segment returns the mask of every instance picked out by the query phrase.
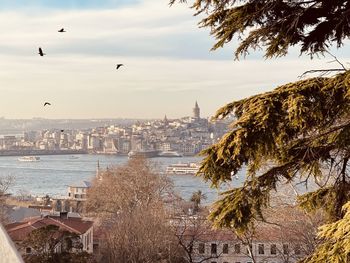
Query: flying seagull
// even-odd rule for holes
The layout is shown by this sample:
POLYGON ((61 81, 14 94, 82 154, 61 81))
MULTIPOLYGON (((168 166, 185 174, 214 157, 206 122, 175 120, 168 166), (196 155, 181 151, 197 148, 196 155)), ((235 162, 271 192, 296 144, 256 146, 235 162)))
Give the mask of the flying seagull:
POLYGON ((65 32, 67 32, 63 29, 65 28, 61 28, 58 32, 62 33, 65 32))
POLYGON ((51 103, 47 102, 46 103, 45 101, 44 106, 48 105, 51 105, 51 103))
POLYGON ((116 70, 117 68, 118 70, 121 66, 125 66, 122 64, 117 64, 116 70))
POLYGON ((39 53, 37 53, 41 56, 47 55, 45 53, 44 54, 41 48, 42 47, 39 47, 39 53))

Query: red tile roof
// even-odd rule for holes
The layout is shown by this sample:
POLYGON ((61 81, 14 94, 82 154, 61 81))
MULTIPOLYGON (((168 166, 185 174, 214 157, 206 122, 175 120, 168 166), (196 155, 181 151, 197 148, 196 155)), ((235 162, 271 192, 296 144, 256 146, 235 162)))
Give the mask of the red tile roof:
POLYGON ((80 235, 84 233, 88 230, 93 226, 93 221, 86 221, 79 218, 69 218, 65 219, 58 217, 51 216, 47 216, 43 217, 32 218, 22 222, 10 224, 6 225, 6 229, 10 237, 15 241, 21 241, 27 237, 29 233, 36 229, 44 227, 48 225, 57 225, 60 229, 75 233, 80 235))

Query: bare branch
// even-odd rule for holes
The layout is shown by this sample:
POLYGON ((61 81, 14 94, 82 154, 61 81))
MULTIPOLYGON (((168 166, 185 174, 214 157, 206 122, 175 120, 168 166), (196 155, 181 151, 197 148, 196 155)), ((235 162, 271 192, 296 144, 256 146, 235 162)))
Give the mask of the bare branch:
POLYGON ((343 72, 347 70, 348 69, 342 68, 343 69, 339 69, 333 68, 335 69, 318 69, 310 70, 306 71, 299 76, 298 77, 298 78, 302 78, 306 76, 304 75, 316 73, 320 73, 320 76, 324 76, 331 73, 332 72, 343 72))
POLYGON ((339 61, 337 57, 328 51, 325 52, 330 55, 330 56, 334 58, 334 62, 336 62, 342 67, 345 72, 347 69, 344 65, 344 64, 339 61))

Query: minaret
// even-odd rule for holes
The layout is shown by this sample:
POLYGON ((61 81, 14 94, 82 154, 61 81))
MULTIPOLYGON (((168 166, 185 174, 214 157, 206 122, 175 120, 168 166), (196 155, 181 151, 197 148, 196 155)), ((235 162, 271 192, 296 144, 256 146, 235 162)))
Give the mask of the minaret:
POLYGON ((100 180, 101 179, 100 172, 100 164, 98 159, 97 163, 96 172, 96 178, 100 180))
POLYGON ((195 107, 193 109, 193 117, 198 120, 199 118, 200 120, 200 109, 198 105, 197 100, 195 103, 195 107))

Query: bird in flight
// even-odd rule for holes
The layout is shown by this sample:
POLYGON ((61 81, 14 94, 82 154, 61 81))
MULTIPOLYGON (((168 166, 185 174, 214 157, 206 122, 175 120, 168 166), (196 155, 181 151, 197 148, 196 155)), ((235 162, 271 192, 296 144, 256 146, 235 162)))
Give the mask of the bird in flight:
POLYGON ((122 66, 125 66, 122 64, 117 64, 116 69, 118 69, 122 66))
POLYGON ((44 54, 41 48, 42 47, 39 47, 39 53, 37 53, 41 56, 47 55, 45 53, 44 54))
POLYGON ((64 28, 60 28, 62 29, 58 30, 58 32, 62 33, 67 31, 64 30, 64 28))
POLYGON ((47 102, 46 103, 45 101, 44 106, 51 105, 51 103, 47 102))

